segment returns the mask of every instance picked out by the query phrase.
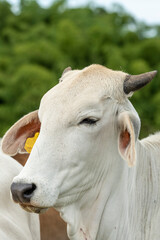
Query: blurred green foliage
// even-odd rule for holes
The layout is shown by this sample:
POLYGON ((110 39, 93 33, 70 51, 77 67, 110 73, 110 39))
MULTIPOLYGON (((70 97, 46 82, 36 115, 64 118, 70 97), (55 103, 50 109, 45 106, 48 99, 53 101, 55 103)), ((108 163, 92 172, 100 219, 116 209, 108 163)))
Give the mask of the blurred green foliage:
MULTIPOLYGON (((49 8, 45 9, 41 8, 36 1, 30 0, 21 0, 20 5, 19 12, 15 13, 11 12, 11 7, 5 0, 0 0, 0 119, 1 129, 0 136, 2 136, 9 127, 23 115, 38 108, 40 100, 44 93, 56 84, 57 84, 63 70, 70 65, 73 68, 82 68, 93 63, 98 63, 117 70, 122 70, 131 74, 137 74, 160 68, 160 26, 147 26, 146 24, 137 22, 134 18, 124 11, 121 6, 115 5, 112 11, 108 11, 102 8, 94 7, 87 5, 86 7, 73 9, 68 8, 66 0, 59 0, 53 3, 49 8)), ((140 91, 136 92, 131 100, 140 115, 142 122, 142 129, 141 136, 145 136, 155 131, 160 128, 160 75, 159 73, 157 79, 140 91)))

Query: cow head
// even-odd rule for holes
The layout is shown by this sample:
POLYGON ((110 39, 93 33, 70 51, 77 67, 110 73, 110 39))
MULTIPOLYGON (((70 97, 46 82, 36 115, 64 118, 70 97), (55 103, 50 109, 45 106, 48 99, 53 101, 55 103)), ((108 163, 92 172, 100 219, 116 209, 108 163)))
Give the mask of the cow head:
POLYGON ((40 104, 39 110, 31 113, 25 116, 21 119, 5 134, 2 144, 2 150, 7 154, 12 156, 18 153, 26 153, 25 145, 28 138, 32 138, 38 131, 39 135, 34 145, 26 165, 18 176, 14 178, 11 189, 14 200, 27 210, 35 212, 41 212, 45 209, 53 206, 58 208, 76 201, 84 195, 90 189, 104 180, 107 174, 114 174, 114 169, 119 169, 126 164, 122 159, 126 160, 129 166, 133 166, 136 161, 136 143, 138 138, 140 127, 140 121, 138 115, 128 99, 132 92, 138 89, 146 84, 156 75, 156 71, 136 76, 131 76, 125 73, 118 71, 114 71, 99 65, 92 65, 82 70, 73 70, 69 69, 65 71, 59 84, 46 93, 43 97, 40 104))

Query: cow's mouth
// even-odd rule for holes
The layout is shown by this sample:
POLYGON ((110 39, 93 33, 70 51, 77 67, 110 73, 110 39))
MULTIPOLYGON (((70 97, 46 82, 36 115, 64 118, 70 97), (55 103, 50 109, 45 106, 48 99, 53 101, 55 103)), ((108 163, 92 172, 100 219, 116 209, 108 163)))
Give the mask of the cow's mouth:
POLYGON ((43 212, 47 211, 48 208, 44 208, 38 207, 32 205, 28 205, 20 203, 18 204, 26 211, 32 213, 38 213, 36 214, 45 213, 43 212))

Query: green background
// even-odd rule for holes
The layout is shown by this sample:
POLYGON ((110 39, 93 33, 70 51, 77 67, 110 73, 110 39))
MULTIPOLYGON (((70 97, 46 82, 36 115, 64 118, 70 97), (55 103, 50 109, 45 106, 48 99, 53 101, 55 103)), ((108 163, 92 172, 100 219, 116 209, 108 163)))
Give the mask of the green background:
MULTIPOLYGON (((71 9, 67 8, 67 1, 63 0, 54 2, 49 8, 45 9, 41 8, 36 1, 21 0, 18 12, 14 13, 10 10, 11 6, 5 1, 0 0, 0 127, 0 136, 2 137, 6 130, 16 121, 25 114, 38 108, 41 98, 46 91, 57 84, 62 72, 66 67, 70 66, 74 69, 80 69, 93 63, 97 63, 116 70, 121 70, 133 74, 138 74, 156 69, 160 71, 160 26, 148 26, 144 23, 138 22, 131 16, 119 5, 114 5, 112 11, 108 11, 102 8, 94 7, 88 4, 86 7, 71 9)), ((143 89, 135 93, 131 100, 140 116, 142 123, 141 138, 160 129, 160 72, 157 76, 152 82, 143 89)))

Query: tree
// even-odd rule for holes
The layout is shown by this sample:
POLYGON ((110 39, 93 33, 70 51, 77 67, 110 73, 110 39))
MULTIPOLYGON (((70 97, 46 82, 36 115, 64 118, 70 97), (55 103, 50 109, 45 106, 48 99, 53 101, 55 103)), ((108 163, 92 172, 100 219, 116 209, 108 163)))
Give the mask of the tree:
MULTIPOLYGON (((22 116, 30 111, 37 109, 41 98, 46 91, 57 83, 65 67, 82 68, 93 63, 99 63, 116 70, 122 70, 131 74, 138 74, 155 69, 159 69, 160 60, 160 26, 155 26, 151 27, 143 23, 138 22, 131 16, 119 5, 114 5, 112 11, 88 5, 85 7, 71 9, 67 7, 67 1, 63 0, 54 2, 48 9, 44 9, 34 0, 20 0, 19 12, 15 13, 11 11, 11 6, 5 0, 0 0, 0 101, 0 112, 1 136, 17 120, 22 116)), ((145 136, 155 131, 160 127, 159 123, 160 115, 159 107, 160 93, 159 89, 160 81, 155 81, 133 95, 132 101, 142 120, 142 129, 141 136, 145 136)))

